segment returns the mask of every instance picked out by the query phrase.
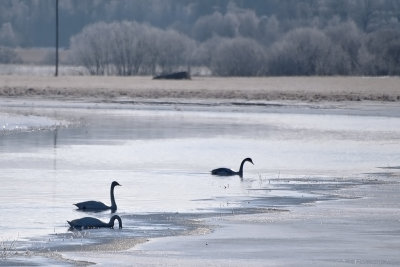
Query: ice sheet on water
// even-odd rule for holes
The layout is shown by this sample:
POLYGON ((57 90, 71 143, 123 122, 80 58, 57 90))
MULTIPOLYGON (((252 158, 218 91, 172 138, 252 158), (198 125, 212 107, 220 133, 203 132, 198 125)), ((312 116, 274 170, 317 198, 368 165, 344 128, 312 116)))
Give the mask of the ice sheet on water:
POLYGON ((32 115, 23 115, 4 113, 0 113, 0 134, 10 133, 15 132, 21 132, 41 130, 52 129, 58 127, 67 126, 68 122, 63 120, 59 120, 48 117, 32 115))

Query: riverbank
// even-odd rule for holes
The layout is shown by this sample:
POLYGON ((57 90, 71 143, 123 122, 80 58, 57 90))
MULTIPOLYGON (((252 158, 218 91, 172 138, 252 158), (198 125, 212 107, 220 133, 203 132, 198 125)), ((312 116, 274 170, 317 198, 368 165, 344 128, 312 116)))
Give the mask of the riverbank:
POLYGON ((145 101, 158 101, 167 99, 172 102, 183 100, 208 100, 212 99, 223 101, 277 101, 286 100, 312 102, 327 101, 335 102, 340 101, 400 101, 400 92, 399 88, 400 78, 396 77, 258 77, 244 78, 236 77, 232 78, 212 77, 195 77, 191 80, 153 80, 150 76, 128 77, 100 76, 65 76, 55 77, 2 75, 0 79, 0 97, 34 97, 54 99, 88 99, 96 101, 113 101, 118 100, 145 101))

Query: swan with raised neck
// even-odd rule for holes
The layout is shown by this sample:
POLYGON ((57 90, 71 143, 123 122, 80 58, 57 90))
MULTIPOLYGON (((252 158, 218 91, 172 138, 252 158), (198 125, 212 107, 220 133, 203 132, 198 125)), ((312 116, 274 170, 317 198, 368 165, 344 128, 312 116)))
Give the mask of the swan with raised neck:
POLYGON ((76 203, 74 205, 78 207, 78 210, 87 211, 102 211, 106 210, 111 209, 112 212, 115 212, 117 210, 117 206, 115 200, 114 194, 114 190, 115 186, 121 186, 118 182, 114 181, 111 184, 110 190, 111 206, 108 206, 102 202, 96 201, 90 200, 92 201, 88 201, 76 203))
POLYGON ((227 168, 218 168, 211 171, 212 176, 213 175, 224 176, 228 176, 239 175, 242 179, 243 177, 243 167, 245 162, 249 162, 253 164, 254 166, 254 164, 251 158, 246 158, 241 162, 240 166, 239 171, 235 171, 231 169, 227 168))

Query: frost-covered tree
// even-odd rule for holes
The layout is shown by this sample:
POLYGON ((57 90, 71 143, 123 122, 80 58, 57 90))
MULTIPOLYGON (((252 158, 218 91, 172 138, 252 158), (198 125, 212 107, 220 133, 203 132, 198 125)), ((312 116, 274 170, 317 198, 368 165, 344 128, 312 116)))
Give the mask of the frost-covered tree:
POLYGON ((372 60, 367 61, 369 65, 370 63, 369 71, 373 71, 369 74, 378 75, 400 75, 400 30, 391 30, 383 29, 369 34, 366 39, 365 46, 367 50, 369 55, 372 55, 372 60))
POLYGON ((265 52, 262 46, 252 39, 238 37, 233 39, 223 39, 218 45, 215 50, 211 53, 212 57, 211 58, 210 67, 214 74, 222 76, 260 76, 265 74, 265 52))
POLYGON ((172 30, 167 30, 158 35, 153 38, 157 40, 158 49, 157 50, 158 57, 156 62, 163 72, 170 72, 177 69, 190 65, 192 55, 196 45, 194 41, 184 35, 172 30))
POLYGON ((237 35, 237 22, 236 17, 231 14, 226 14, 224 15, 218 12, 216 12, 211 15, 207 15, 200 18, 196 22, 193 27, 193 35, 196 40, 205 41, 215 36, 228 37, 233 37, 237 35))
POLYGON ((190 64, 190 57, 195 45, 194 41, 184 35, 172 30, 163 30, 152 27, 148 25, 124 21, 126 22, 102 23, 92 24, 71 39, 71 52, 74 56, 76 63, 85 66, 88 70, 90 74, 97 75, 111 74, 122 75, 154 74, 158 69, 161 71, 171 71, 176 68, 190 64))
POLYGON ((109 34, 112 32, 113 26, 102 22, 101 22, 87 26, 82 31, 82 32, 71 38, 71 43, 70 48, 73 59, 76 63, 84 66, 91 75, 99 75, 110 74, 111 52, 111 39, 109 34))
POLYGON ((267 16, 261 18, 258 25, 257 38, 259 40, 263 43, 267 45, 269 45, 276 41, 280 35, 280 25, 278 20, 274 15, 269 17, 265 17, 267 16))
POLYGON ((141 26, 136 23, 126 22, 120 23, 112 23, 110 32, 107 32, 111 40, 109 50, 111 57, 111 62, 115 68, 117 75, 134 75, 138 74, 143 64, 144 60, 143 46, 144 38, 144 32, 141 26))
POLYGON ((332 25, 328 26, 325 30, 326 35, 329 37, 332 43, 338 45, 348 56, 350 60, 349 72, 346 74, 358 74, 362 72, 360 64, 358 60, 359 51, 364 41, 365 35, 361 32, 357 26, 353 21, 349 21, 343 22, 338 21, 332 25))
MULTIPOLYGON (((216 75, 399 75, 399 55, 398 30, 400 26, 400 5, 398 0, 287 0, 251 1, 233 0, 211 1, 179 0, 124 0, 116 1, 90 0, 86 1, 72 0, 65 0, 60 3, 63 36, 74 33, 70 46, 78 64, 85 65, 91 74, 112 74, 123 75, 156 74, 180 69, 191 64, 208 67, 216 75), (68 18, 68 26, 62 20, 68 18), (89 25, 82 29, 82 25, 89 25), (101 20, 106 22, 94 22, 101 20)), ((27 40, 44 39, 25 33, 31 26, 24 28, 21 17, 25 16, 38 25, 49 20, 40 17, 42 9, 48 11, 52 0, 31 1, 27 0, 3 0, 0 6, 0 21, 0 25, 4 25, 0 33, 12 33, 27 40)), ((3 40, 11 40, 11 35, 3 40)))
POLYGON ((274 44, 269 54, 269 59, 268 63, 269 69, 269 73, 275 75, 330 75, 345 74, 349 71, 350 65, 350 59, 340 46, 333 44, 329 38, 322 32, 316 29, 308 28, 300 28, 292 31, 285 35, 282 40, 274 44))

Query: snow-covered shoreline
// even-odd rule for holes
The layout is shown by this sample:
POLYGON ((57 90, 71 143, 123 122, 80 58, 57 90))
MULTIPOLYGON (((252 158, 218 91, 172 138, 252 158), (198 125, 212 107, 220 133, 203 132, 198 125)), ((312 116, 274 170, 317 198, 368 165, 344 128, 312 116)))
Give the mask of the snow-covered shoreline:
POLYGON ((42 130, 49 130, 53 129, 57 127, 64 127, 68 126, 68 122, 64 120, 56 120, 56 119, 44 116, 28 115, 23 115, 8 113, 4 113, 0 112, 0 135, 5 134, 10 134, 16 132, 28 132, 42 130))

